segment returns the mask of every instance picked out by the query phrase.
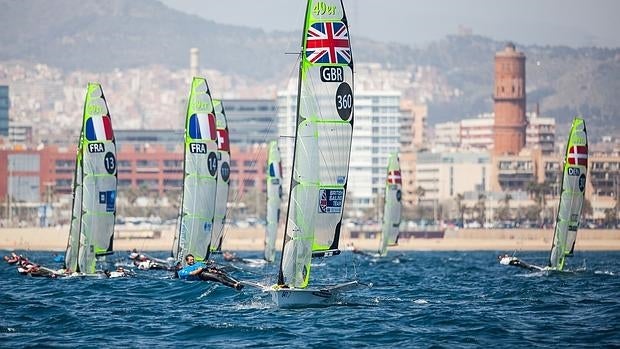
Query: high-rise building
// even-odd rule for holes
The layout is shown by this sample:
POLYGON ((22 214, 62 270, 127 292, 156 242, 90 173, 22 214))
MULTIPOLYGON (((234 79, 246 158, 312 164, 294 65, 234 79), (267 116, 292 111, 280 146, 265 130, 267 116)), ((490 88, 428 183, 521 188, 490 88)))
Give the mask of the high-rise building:
POLYGON ((230 143, 240 146, 245 146, 268 143, 278 137, 278 127, 276 107, 276 101, 273 99, 224 99, 223 103, 226 113, 227 120, 229 128, 229 137, 230 143))
POLYGON ((495 58, 495 78, 494 101, 495 122, 494 129, 494 154, 499 155, 509 154, 510 155, 517 155, 526 144, 526 103, 525 80, 525 61, 526 57, 523 53, 516 50, 514 44, 508 43, 504 50, 496 53, 495 58))
POLYGON ((0 86, 0 137, 5 136, 3 137, 8 137, 9 135, 9 86, 0 86))

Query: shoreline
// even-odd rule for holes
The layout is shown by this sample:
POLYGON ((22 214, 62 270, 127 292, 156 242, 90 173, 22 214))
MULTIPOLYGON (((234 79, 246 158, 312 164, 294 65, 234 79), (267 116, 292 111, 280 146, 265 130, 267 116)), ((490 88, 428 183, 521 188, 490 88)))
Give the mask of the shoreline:
MULTIPOLYGON (((431 239, 421 238, 400 239, 398 246, 390 247, 391 250, 410 251, 545 251, 550 249, 553 234, 553 230, 527 229, 460 229, 458 230, 447 230, 444 237, 431 239)), ((0 228, 0 250, 65 251, 69 226, 48 228, 0 228)), ((141 251, 167 251, 171 249, 174 236, 174 227, 164 227, 155 229, 119 229, 115 232, 114 251, 127 251, 135 248, 141 251)), ((575 249, 579 251, 620 251, 620 229, 601 230, 582 229, 578 233, 575 249)), ((228 228, 225 233, 224 249, 236 251, 259 251, 263 249, 264 230, 261 226, 252 228, 228 228)), ((343 250, 352 245, 359 249, 371 251, 376 250, 379 244, 379 238, 350 238, 347 231, 343 231, 339 247, 343 250)), ((282 239, 281 233, 276 243, 279 250, 282 239)))

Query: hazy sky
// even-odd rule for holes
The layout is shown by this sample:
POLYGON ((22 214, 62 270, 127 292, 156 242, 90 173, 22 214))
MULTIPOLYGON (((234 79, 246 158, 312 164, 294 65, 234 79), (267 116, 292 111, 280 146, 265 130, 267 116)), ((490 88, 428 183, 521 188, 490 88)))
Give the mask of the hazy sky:
MULTIPOLYGON (((382 40, 417 45, 436 40, 457 32, 459 26, 470 28, 474 33, 500 40, 510 40, 523 44, 620 47, 620 0, 409 0, 345 0, 345 6, 350 24, 351 34, 382 40)), ((222 23, 258 27, 268 30, 300 30, 305 4, 304 0, 160 0, 165 4, 175 9, 222 23)))

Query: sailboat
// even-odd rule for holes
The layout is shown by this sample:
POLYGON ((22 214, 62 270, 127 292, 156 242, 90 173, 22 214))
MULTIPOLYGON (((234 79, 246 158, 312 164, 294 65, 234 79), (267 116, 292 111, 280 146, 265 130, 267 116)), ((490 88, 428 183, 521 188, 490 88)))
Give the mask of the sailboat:
POLYGON ((400 165, 398 155, 394 153, 390 155, 388 162, 385 193, 385 197, 383 219, 381 240, 379 250, 379 256, 383 257, 387 256, 388 246, 393 246, 397 244, 401 219, 402 205, 401 201, 402 193, 402 182, 400 165))
POLYGON ((223 238, 224 236, 224 226, 226 217, 229 192, 230 164, 230 150, 227 121, 224 107, 222 101, 214 99, 213 104, 216 120, 216 130, 218 142, 217 143, 218 147, 217 154, 218 166, 217 187, 215 201, 215 207, 213 227, 213 233, 211 239, 211 252, 221 252, 223 238))
POLYGON ((267 172, 267 218, 264 254, 264 259, 269 262, 274 262, 276 253, 275 246, 277 235, 277 231, 280 219, 280 210, 282 199, 282 179, 281 156, 277 141, 272 141, 269 146, 267 172))
POLYGON ((517 266, 532 270, 552 270, 561 271, 565 268, 566 258, 573 255, 584 199, 586 183, 588 152, 587 135, 585 121, 581 118, 575 118, 572 123, 566 148, 562 168, 561 191, 558 210, 554 230, 554 236, 547 267, 542 267, 526 263, 513 256, 500 256, 500 264, 517 266))
POLYGON ((88 83, 83 113, 82 127, 79 139, 73 183, 73 202, 71 223, 64 264, 65 273, 95 274, 97 259, 113 253, 113 237, 116 212, 117 175, 116 160, 116 147, 111 120, 105 97, 99 83, 88 83))
POLYGON ((399 229, 401 218, 402 205, 401 201, 402 181, 399 159, 397 153, 391 153, 388 159, 383 217, 381 238, 378 253, 373 253, 353 248, 352 252, 354 253, 373 258, 386 257, 389 246, 393 246, 397 244, 399 229))
POLYGON ((284 237, 277 284, 266 288, 276 305, 283 307, 330 303, 338 293, 359 287, 360 283, 354 281, 332 286, 310 286, 317 281, 311 282, 311 258, 336 256, 341 253, 338 247, 346 193, 353 128, 353 62, 349 39, 347 22, 342 1, 331 2, 308 0, 302 39, 302 48, 300 57, 296 127, 290 186, 284 237))
POLYGON ((173 250, 174 257, 177 262, 185 263, 183 258, 188 254, 192 254, 196 261, 206 261, 209 257, 213 230, 218 171, 218 153, 216 119, 213 102, 207 82, 205 78, 193 77, 185 122, 184 171, 183 188, 180 217, 177 232, 176 246, 173 250))

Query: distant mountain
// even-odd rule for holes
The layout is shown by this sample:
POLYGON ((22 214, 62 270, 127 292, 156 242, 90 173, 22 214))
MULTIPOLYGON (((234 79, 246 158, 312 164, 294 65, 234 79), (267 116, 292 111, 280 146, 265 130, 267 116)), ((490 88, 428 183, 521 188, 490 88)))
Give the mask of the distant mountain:
MULTIPOLYGON (((189 67, 189 48, 198 47, 201 53, 201 66, 257 80, 277 80, 290 75, 295 66, 295 57, 284 53, 299 51, 299 32, 267 32, 257 29, 221 24, 173 10, 154 0, 56 0, 52 2, 40 0, 0 0, 0 61, 16 59, 48 64, 68 71, 77 70, 103 71, 158 64, 178 69, 189 67)), ((559 123, 566 124, 576 114, 588 116, 590 129, 600 127, 601 131, 620 130, 620 49, 520 46, 516 47, 527 55, 527 79, 528 107, 531 111, 538 101, 543 115, 556 117, 559 123)), ((404 45, 376 42, 352 35, 356 62, 378 62, 397 68, 406 68, 418 65, 437 66, 450 86, 463 92, 459 97, 448 101, 430 103, 430 124, 492 111, 493 67, 494 53, 503 48, 505 43, 478 36, 451 36, 422 48, 415 49, 404 45)))
POLYGON ((91 70, 105 70, 159 64, 177 68, 189 66, 189 48, 196 47, 200 49, 203 65, 230 73, 265 78, 278 71, 285 58, 283 53, 291 33, 281 34, 267 34, 260 30, 220 24, 170 9, 154 0, 62 0, 51 2, 36 0, 13 1, 9 0, 0 0, 0 52, 0 60, 17 59, 27 59, 37 62, 42 62, 68 70, 82 69, 91 70))

